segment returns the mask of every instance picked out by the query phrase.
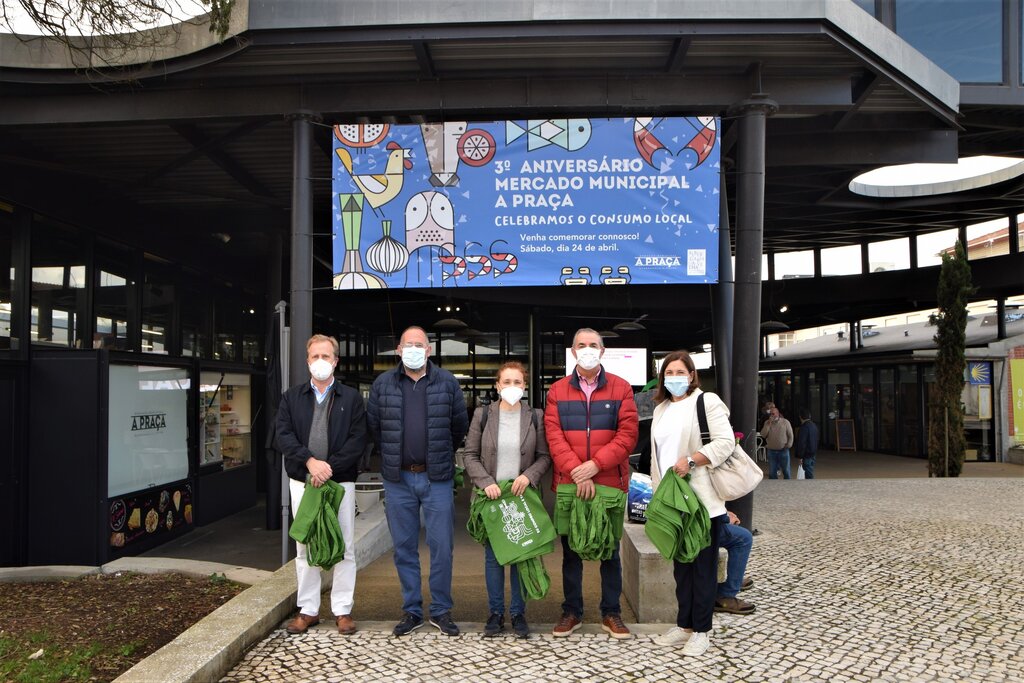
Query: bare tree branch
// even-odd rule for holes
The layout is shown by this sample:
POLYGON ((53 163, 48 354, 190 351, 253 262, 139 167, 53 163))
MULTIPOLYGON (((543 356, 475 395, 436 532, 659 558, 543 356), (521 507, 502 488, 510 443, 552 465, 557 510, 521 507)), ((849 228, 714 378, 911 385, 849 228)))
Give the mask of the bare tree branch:
POLYGON ((27 21, 34 26, 33 34, 56 40, 67 49, 73 64, 87 70, 111 68, 120 70, 128 63, 138 64, 153 60, 158 50, 175 44, 184 25, 208 22, 210 32, 223 41, 228 32, 234 0, 0 0, 0 27, 26 41, 38 39, 23 30, 15 30, 27 21))

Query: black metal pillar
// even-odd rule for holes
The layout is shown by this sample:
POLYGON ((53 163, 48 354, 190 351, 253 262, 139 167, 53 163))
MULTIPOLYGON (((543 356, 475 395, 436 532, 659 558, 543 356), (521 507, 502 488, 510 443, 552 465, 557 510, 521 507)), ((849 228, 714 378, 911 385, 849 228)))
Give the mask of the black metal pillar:
POLYGON ((1006 301, 1004 297, 1000 296, 996 301, 997 335, 997 340, 1002 340, 1007 338, 1006 325, 1006 309, 1005 305, 1006 301))
POLYGON ((731 256, 731 233, 726 188, 723 175, 720 187, 719 250, 718 263, 718 284, 711 287, 711 295, 713 326, 713 349, 715 365, 717 392, 727 406, 731 406, 732 388, 732 364, 735 284, 731 256))
MULTIPOLYGON (((736 258, 733 367, 731 414, 733 427, 744 434, 743 445, 748 454, 755 452, 756 440, 757 383, 758 378, 761 311, 761 263, 763 247, 763 222, 764 216, 766 119, 778 109, 777 103, 762 96, 755 96, 730 108, 729 114, 738 118, 738 160, 736 172, 736 258)), ((753 529, 753 494, 749 494, 729 506, 747 528, 753 529)))
POLYGON ((311 112, 298 112, 290 117, 293 129, 293 166, 292 189, 290 278, 289 310, 290 344, 289 365, 290 383, 294 384, 308 378, 305 343, 312 334, 312 266, 313 200, 312 171, 313 131, 314 122, 319 119, 311 112))

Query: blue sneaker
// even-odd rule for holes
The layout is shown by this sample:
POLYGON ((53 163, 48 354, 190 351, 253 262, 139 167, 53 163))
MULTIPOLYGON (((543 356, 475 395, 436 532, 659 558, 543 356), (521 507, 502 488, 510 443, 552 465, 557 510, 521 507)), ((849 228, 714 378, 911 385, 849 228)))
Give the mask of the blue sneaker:
POLYGON ((423 619, 411 613, 406 612, 393 630, 393 635, 398 636, 404 636, 423 626, 423 619))
POLYGON ((445 613, 437 616, 431 616, 429 622, 432 625, 436 627, 444 634, 450 636, 458 636, 460 633, 460 628, 451 620, 450 612, 445 613))

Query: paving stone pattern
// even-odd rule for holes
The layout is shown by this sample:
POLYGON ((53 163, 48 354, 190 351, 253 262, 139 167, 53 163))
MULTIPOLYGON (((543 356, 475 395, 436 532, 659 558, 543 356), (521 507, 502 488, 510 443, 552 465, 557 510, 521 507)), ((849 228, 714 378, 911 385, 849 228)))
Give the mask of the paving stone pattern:
POLYGON ((1022 616, 1021 567, 1024 563, 1024 481, 1017 479, 957 480, 872 480, 765 481, 755 496, 757 535, 748 571, 756 586, 742 595, 758 605, 754 616, 716 614, 709 652, 695 659, 653 644, 652 635, 669 627, 646 628, 634 641, 616 641, 594 631, 556 640, 545 632, 519 642, 510 636, 484 640, 478 630, 449 639, 428 625, 399 640, 384 630, 365 630, 347 639, 323 625, 301 636, 289 636, 280 629, 252 649, 224 681, 524 681, 773 681, 938 682, 942 683, 1024 681, 1024 620, 1022 616))

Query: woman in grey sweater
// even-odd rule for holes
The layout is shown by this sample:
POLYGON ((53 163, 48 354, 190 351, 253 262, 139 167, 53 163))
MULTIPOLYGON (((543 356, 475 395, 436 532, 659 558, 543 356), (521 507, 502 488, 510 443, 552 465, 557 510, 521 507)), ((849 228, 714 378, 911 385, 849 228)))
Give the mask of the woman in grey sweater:
MULTIPOLYGON (((521 400, 526 388, 527 371, 524 365, 514 360, 501 365, 496 378, 496 388, 501 397, 500 401, 478 407, 474 414, 466 441, 464 456, 466 472, 475 486, 483 491, 492 500, 501 497, 500 482, 512 480, 512 494, 521 495, 529 485, 537 487, 541 478, 550 467, 551 461, 544 431, 542 411, 534 410, 521 400)), ((484 637, 494 637, 504 629, 505 569, 497 561, 490 546, 485 544, 485 580, 488 592, 490 614, 485 626, 484 637)), ((526 638, 530 631, 525 618, 525 602, 522 596, 517 571, 514 565, 510 571, 511 585, 510 613, 513 630, 518 638, 526 638)))

